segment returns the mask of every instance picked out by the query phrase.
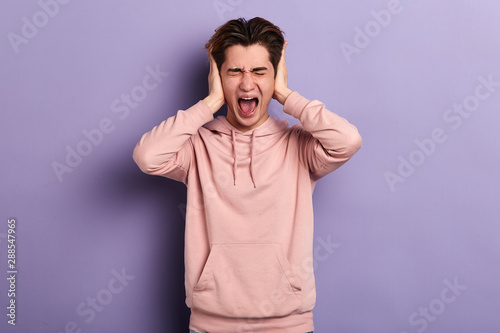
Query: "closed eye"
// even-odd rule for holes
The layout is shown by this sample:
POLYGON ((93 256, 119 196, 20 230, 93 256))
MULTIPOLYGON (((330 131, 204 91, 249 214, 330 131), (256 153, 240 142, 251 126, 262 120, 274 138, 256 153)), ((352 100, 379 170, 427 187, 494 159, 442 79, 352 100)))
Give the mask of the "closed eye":
POLYGON ((267 68, 265 67, 258 67, 253 69, 252 68, 252 72, 256 74, 256 75, 260 75, 261 76, 265 74, 267 72, 267 68))
POLYGON ((229 68, 228 70, 228 74, 232 76, 235 76, 239 74, 243 73, 242 69, 238 68, 229 68))
MULTIPOLYGON (((267 68, 265 67, 257 67, 247 72, 255 73, 254 74, 261 76, 265 75, 267 72, 267 68)), ((227 71, 230 76, 235 76, 243 73, 247 71, 245 71, 240 68, 229 68, 227 71)))

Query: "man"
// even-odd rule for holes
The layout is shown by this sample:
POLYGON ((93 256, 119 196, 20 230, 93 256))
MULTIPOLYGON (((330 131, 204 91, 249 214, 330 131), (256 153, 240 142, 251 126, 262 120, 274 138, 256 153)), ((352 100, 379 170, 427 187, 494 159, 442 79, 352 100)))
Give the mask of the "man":
POLYGON ((207 97, 185 111, 179 111, 144 135, 134 150, 134 159, 141 169, 148 174, 165 176, 185 183, 187 187, 187 204, 185 233, 186 303, 191 309, 190 330, 196 332, 224 333, 233 332, 280 332, 303 333, 314 331, 312 311, 316 298, 312 256, 313 234, 313 217, 312 194, 316 181, 345 163, 361 146, 361 139, 356 128, 344 119, 326 109, 321 102, 308 100, 288 88, 284 38, 281 29, 261 18, 231 20, 218 28, 206 46, 210 57, 209 92, 207 97), (290 128, 286 121, 268 116, 268 106, 272 98, 282 104, 285 112, 299 119, 301 124, 290 128), (227 117, 212 117, 226 103, 227 117))

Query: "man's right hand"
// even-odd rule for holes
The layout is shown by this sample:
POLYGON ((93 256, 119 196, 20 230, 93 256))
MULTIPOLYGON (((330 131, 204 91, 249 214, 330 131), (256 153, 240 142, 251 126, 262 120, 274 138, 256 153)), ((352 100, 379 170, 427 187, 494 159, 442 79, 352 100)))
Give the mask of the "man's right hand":
POLYGON ((209 95, 203 100, 209 107, 213 114, 214 114, 225 104, 225 100, 222 85, 222 83, 216 63, 211 54, 210 57, 210 70, 208 78, 209 86, 209 95))

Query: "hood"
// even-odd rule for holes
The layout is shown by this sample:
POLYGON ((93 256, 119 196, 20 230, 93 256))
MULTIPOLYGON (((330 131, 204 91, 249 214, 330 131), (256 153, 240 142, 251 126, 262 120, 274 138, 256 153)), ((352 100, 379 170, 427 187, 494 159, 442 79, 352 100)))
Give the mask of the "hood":
POLYGON ((250 157, 249 170, 250 176, 255 189, 257 187, 254 174, 253 163, 255 156, 268 149, 276 143, 289 128, 287 121, 269 116, 267 120, 259 126, 251 130, 243 132, 232 126, 224 116, 219 116, 203 126, 214 133, 220 134, 213 137, 212 142, 221 150, 225 153, 232 156, 233 160, 233 173, 234 185, 236 185, 236 172, 238 165, 238 157, 250 157))

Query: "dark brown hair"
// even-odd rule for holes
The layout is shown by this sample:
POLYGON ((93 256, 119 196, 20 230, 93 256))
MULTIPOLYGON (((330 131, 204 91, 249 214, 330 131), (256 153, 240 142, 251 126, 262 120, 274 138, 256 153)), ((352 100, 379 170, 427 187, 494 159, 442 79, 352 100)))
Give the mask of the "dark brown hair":
POLYGON ((277 67, 280 60, 284 42, 283 33, 281 29, 265 19, 258 17, 248 20, 241 18, 235 20, 231 20, 216 29, 214 34, 206 44, 205 47, 212 55, 220 72, 221 67, 225 60, 225 52, 227 48, 236 45, 249 46, 255 44, 265 46, 269 53, 269 59, 274 68, 274 74, 276 77, 277 67))

